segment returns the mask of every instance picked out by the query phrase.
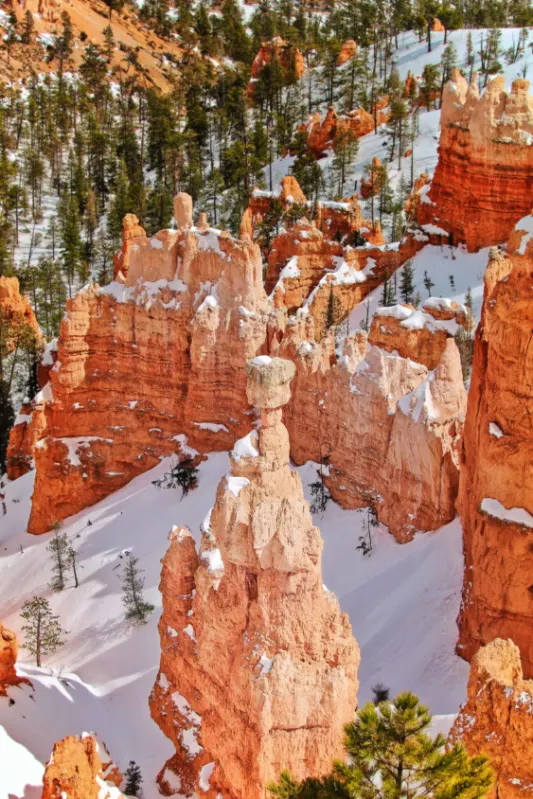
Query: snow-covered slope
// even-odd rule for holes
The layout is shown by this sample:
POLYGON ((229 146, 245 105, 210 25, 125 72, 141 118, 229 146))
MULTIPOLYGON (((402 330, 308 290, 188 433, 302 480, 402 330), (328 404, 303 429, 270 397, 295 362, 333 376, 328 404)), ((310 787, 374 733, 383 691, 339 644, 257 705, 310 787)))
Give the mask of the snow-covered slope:
MULTIPOLYGON (((55 594, 48 589, 51 561, 46 548, 51 535, 35 537, 24 533, 32 487, 32 474, 6 486, 7 515, 0 522, 0 618, 20 635, 22 602, 35 595, 46 595, 68 633, 66 644, 38 670, 22 648, 19 671, 31 679, 35 688, 10 689, 15 705, 0 699, 0 773, 3 779, 0 798, 37 799, 42 768, 49 756, 55 739, 93 729, 102 736, 114 758, 123 769, 132 758, 141 766, 145 781, 145 799, 157 799, 154 777, 173 749, 149 716, 148 697, 157 672, 159 657, 157 627, 160 605, 158 586, 161 558, 167 548, 167 534, 173 524, 188 524, 198 539, 200 525, 214 500, 216 485, 229 466, 226 453, 213 454, 201 465, 199 487, 181 501, 179 491, 158 489, 151 482, 169 468, 168 460, 100 503, 67 521, 63 527, 79 555, 81 585, 55 594), (145 628, 130 627, 124 620, 120 587, 120 576, 125 549, 138 557, 146 575, 146 598, 157 607, 145 628)), ((343 608, 348 612, 362 652, 360 702, 370 698, 372 685, 381 680, 394 692, 408 688, 418 693, 438 714, 455 714, 464 696, 468 666, 454 655, 455 627, 462 576, 461 534, 458 521, 435 533, 420 536, 407 546, 399 546, 384 528, 376 531, 372 555, 365 557, 356 549, 363 519, 361 513, 344 511, 331 502, 322 518, 315 518, 324 538, 324 583, 339 596, 343 608)), ((305 487, 317 476, 313 464, 299 468, 305 487)))

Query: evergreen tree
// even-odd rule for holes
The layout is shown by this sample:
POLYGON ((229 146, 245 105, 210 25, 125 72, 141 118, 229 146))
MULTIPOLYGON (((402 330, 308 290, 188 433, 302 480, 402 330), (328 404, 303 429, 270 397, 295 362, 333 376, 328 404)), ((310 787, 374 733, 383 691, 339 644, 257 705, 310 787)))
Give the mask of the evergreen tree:
POLYGON ((106 59, 108 64, 111 62, 115 45, 115 43, 112 26, 109 23, 103 30, 105 44, 104 45, 104 51, 106 55, 106 59))
POLYGON ((53 525, 54 533, 54 537, 47 546, 47 550, 51 553, 53 561, 52 571, 54 575, 50 584, 51 589, 57 591, 62 591, 65 587, 65 581, 69 558, 69 544, 66 534, 59 534, 61 527, 61 523, 57 523, 53 525))
POLYGON ((126 618, 136 624, 145 624, 148 617, 154 609, 154 606, 146 602, 143 597, 144 578, 140 576, 142 571, 137 565, 139 560, 130 554, 127 559, 126 565, 122 577, 122 590, 123 594, 122 601, 126 611, 126 618))
POLYGON ((388 701, 390 692, 388 688, 381 683, 377 683, 372 687, 373 699, 374 705, 379 705, 381 702, 388 701))
POLYGON ((404 265, 402 271, 400 283, 400 294, 404 303, 409 304, 413 302, 414 286, 414 270, 412 260, 408 260, 404 265))
POLYGON ((411 692, 400 693, 393 701, 382 701, 376 706, 370 702, 357 711, 356 722, 346 725, 344 742, 349 762, 335 762, 332 774, 318 779, 309 778, 298 784, 285 772, 278 784, 270 787, 271 794, 281 799, 318 799, 360 797, 367 799, 422 799, 427 796, 436 799, 482 799, 492 786, 493 775, 485 755, 469 756, 461 743, 446 747, 446 738, 440 734, 432 738, 427 733, 432 720, 428 709, 411 692))
POLYGON ((373 502, 371 500, 367 507, 361 509, 360 511, 363 515, 363 534, 359 538, 359 543, 355 549, 361 550, 363 555, 369 555, 373 549, 372 534, 372 529, 377 528, 379 525, 376 508, 373 502))
POLYGON ((82 265, 81 252, 82 248, 81 235, 79 212, 79 207, 75 196, 65 197, 60 206, 61 249, 62 263, 69 290, 69 296, 71 297, 75 279, 82 265))
POLYGON ((198 475, 199 471, 191 458, 186 458, 173 466, 170 472, 165 473, 163 478, 152 481, 159 488, 175 488, 179 486, 182 490, 182 494, 181 499, 198 486, 198 475))
POLYGON ((424 286, 425 288, 428 292, 428 297, 431 297, 431 291, 435 284, 431 279, 429 276, 427 271, 424 271, 424 286))
POLYGON ((126 783, 124 789, 124 793, 128 796, 138 797, 140 794, 141 785, 143 780, 140 768, 132 759, 129 764, 124 776, 126 783))
POLYGON ((32 42, 35 28, 34 20, 33 15, 28 8, 25 13, 22 31, 21 36, 21 43, 28 44, 32 42))
POLYGON ((42 657, 48 654, 52 654, 66 642, 62 639, 66 632, 61 628, 58 616, 53 614, 48 601, 43 597, 35 597, 23 603, 21 614, 22 618, 28 623, 21 627, 25 637, 24 647, 36 658, 36 666, 41 667, 42 657))
POLYGON ((472 313, 473 315, 473 299, 471 289, 469 286, 465 295, 465 305, 469 310, 471 315, 472 313))
POLYGON ((76 589, 79 585, 77 570, 77 554, 73 547, 69 545, 67 553, 68 564, 73 574, 76 589))
POLYGON ((7 463, 6 456, 9 440, 9 434, 15 420, 15 415, 11 400, 9 386, 6 380, 0 380, 0 476, 5 473, 7 463))

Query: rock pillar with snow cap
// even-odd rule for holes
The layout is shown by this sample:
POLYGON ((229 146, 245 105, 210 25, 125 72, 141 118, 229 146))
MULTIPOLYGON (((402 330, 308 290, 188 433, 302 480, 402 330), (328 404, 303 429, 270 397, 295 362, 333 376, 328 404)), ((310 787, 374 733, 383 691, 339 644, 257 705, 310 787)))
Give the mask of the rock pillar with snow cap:
POLYGON ((247 377, 247 395, 249 403, 261 409, 276 409, 288 403, 291 395, 290 388, 290 383, 294 376, 296 369, 294 363, 291 361, 266 355, 260 355, 249 361, 246 367, 247 377))

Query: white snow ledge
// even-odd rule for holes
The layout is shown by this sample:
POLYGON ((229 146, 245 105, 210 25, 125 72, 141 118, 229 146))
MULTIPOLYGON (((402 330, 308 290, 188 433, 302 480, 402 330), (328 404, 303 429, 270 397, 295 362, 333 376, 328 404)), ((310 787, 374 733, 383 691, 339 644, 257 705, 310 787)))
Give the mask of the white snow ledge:
POLYGON ((506 509, 498 500, 489 498, 484 498, 481 503, 480 510, 494 517, 509 523, 512 523, 531 528, 533 529, 533 517, 528 511, 523 508, 514 508, 506 509))

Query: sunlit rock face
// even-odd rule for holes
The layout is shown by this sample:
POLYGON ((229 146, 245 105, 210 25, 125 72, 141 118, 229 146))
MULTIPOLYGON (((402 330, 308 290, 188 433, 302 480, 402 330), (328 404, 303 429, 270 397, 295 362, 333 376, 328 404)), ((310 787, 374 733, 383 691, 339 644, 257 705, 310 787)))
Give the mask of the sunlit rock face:
POLYGON ((493 787, 488 795, 492 799, 520 799, 531 794, 533 767, 533 681, 523 679, 519 648, 510 640, 496 639, 490 643, 480 648, 472 660, 468 686, 467 699, 455 721, 450 734, 451 741, 463 743, 470 755, 487 754, 495 776, 493 787))
POLYGON ((205 519, 199 554, 187 527, 175 528, 170 535, 170 545, 164 559, 160 586, 164 609, 159 625, 161 641, 160 671, 151 698, 152 715, 176 747, 176 755, 162 768, 158 780, 164 792, 189 796, 195 791, 212 799, 219 794, 237 799, 266 799, 268 782, 277 779, 281 770, 288 769, 297 778, 325 773, 342 753, 342 725, 352 719, 356 705, 357 673, 360 657, 347 616, 341 612, 336 598, 323 586, 321 568, 322 542, 305 500, 299 475, 289 468, 289 435, 281 420, 281 407, 287 403, 295 367, 290 361, 260 355, 247 365, 248 400, 258 411, 261 424, 236 443, 230 455, 230 471, 219 484, 214 506, 205 519))
POLYGON ((84 733, 81 737, 69 736, 55 743, 51 757, 45 768, 42 799, 126 799, 119 789, 123 779, 121 772, 113 762, 104 744, 93 734, 84 733))
POLYGON ((497 637, 511 638, 520 650, 524 672, 528 678, 533 675, 533 497, 533 429, 531 424, 533 373, 532 331, 533 327, 533 247, 532 243, 533 217, 528 216, 518 222, 506 250, 492 248, 485 274, 484 298, 481 319, 477 331, 462 454, 459 506, 464 532, 465 569, 458 652, 469 660, 477 649, 497 637))
POLYGON ((530 212, 533 188, 533 97, 529 93, 529 82, 522 79, 514 80, 509 94, 505 89, 504 76, 494 77, 480 97, 475 76, 470 86, 457 69, 443 91, 438 165, 429 190, 424 189, 418 208, 419 224, 435 224, 447 230, 453 243, 465 243, 469 251, 506 241, 517 221, 530 212))

